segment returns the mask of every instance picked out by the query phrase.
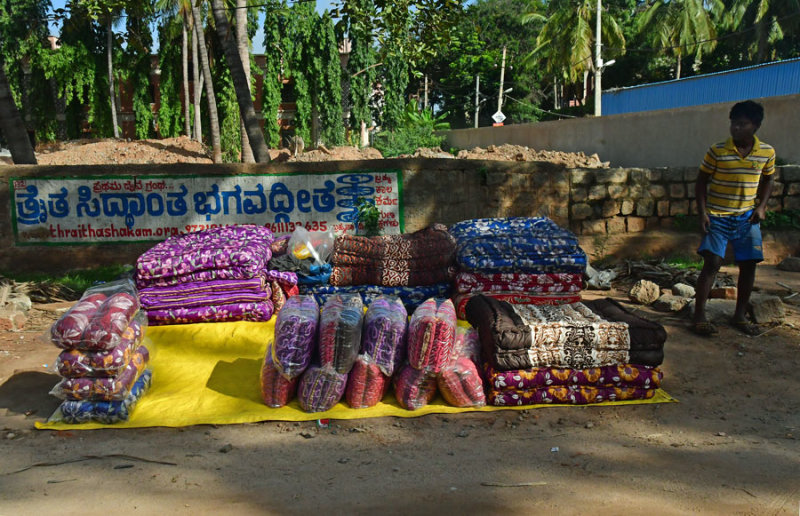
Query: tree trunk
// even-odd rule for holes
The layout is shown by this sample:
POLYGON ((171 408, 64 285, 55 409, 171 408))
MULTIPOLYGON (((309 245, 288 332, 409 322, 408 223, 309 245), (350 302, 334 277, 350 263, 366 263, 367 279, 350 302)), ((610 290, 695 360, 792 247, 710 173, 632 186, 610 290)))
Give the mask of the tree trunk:
POLYGON ((218 114, 208 58, 203 29, 200 23, 202 18, 199 6, 192 2, 192 10, 195 23, 195 31, 197 39, 199 57, 202 70, 205 80, 205 85, 208 104, 212 145, 212 159, 214 163, 220 163, 222 159, 218 114))
POLYGON ((119 130, 117 120, 117 114, 116 97, 113 73, 113 55, 112 48, 113 42, 112 19, 110 12, 107 16, 107 59, 108 77, 110 97, 113 132, 114 138, 119 138, 119 130))
POLYGON ((681 57, 682 57, 680 52, 677 53, 676 74, 676 79, 680 79, 681 77, 681 57))
POLYGON ((554 79, 553 89, 554 101, 554 109, 560 109, 559 93, 557 76, 555 76, 554 79))
MULTIPOLYGON (((247 30, 247 0, 236 0, 236 35, 238 51, 247 80, 248 87, 251 83, 249 41, 247 30)), ((255 161, 246 130, 244 120, 240 118, 240 128, 242 148, 242 163, 255 163, 255 161)))
POLYGON ((0 55, 0 129, 8 144, 14 164, 38 164, 22 118, 11 94, 5 73, 2 55, 0 55))
POLYGON ((583 105, 585 105, 588 94, 588 83, 589 69, 585 70, 584 69, 583 86, 582 96, 581 103, 583 105))
POLYGON ((212 0, 212 9, 219 41, 223 48, 226 60, 231 73, 241 117, 245 124, 247 134, 256 162, 265 163, 270 161, 268 149, 255 112, 248 81, 235 43, 230 33, 229 26, 222 0, 212 0))
POLYGON ((193 75, 193 97, 194 119, 194 130, 193 137, 197 142, 202 142, 202 129, 200 108, 202 85, 198 52, 197 33, 196 28, 197 24, 193 19, 193 14, 189 12, 192 29, 192 53, 193 75))
POLYGON ((50 87, 52 92, 55 112, 55 116, 57 123, 56 135, 58 140, 65 140, 68 138, 68 134, 66 120, 66 103, 64 98, 60 92, 58 83, 55 77, 51 77, 49 80, 50 87))
POLYGON ((191 138, 191 126, 189 102, 190 102, 189 91, 188 66, 188 34, 187 27, 188 23, 185 13, 182 17, 182 62, 183 84, 184 100, 183 98, 184 118, 184 130, 187 137, 191 138))

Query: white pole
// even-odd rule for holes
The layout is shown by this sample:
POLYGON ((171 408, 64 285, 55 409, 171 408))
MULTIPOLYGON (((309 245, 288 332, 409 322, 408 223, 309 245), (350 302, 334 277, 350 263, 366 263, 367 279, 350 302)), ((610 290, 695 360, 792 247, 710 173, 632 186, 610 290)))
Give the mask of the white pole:
POLYGON ((501 112, 502 107, 504 79, 504 73, 506 58, 506 46, 504 45, 503 49, 501 69, 500 82, 498 102, 498 107, 497 111, 501 112))
POLYGON ((601 102, 601 79, 603 63, 602 64, 601 49, 601 20, 602 0, 597 0, 596 30, 595 53, 595 60, 594 103, 595 103, 594 112, 594 116, 601 116, 602 111, 601 102))
POLYGON ((479 76, 480 75, 476 74, 476 78, 475 101, 475 111, 474 124, 474 128, 479 128, 479 89, 480 83, 479 76))

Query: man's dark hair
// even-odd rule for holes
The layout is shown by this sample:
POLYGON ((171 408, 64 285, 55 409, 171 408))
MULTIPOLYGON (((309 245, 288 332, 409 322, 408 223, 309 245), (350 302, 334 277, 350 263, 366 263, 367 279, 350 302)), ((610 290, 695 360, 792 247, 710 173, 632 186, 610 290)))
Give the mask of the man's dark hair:
POLYGON ((756 126, 760 127, 764 117, 764 110, 762 105, 751 100, 741 102, 737 103, 732 107, 728 118, 731 120, 742 117, 749 119, 756 126))

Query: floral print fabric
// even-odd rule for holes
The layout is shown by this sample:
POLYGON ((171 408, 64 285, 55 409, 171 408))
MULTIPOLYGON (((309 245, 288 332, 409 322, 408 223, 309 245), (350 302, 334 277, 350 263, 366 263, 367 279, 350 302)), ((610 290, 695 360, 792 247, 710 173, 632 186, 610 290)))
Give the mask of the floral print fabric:
POLYGON ((455 309, 451 301, 432 298, 426 301, 414 311, 409 322, 408 335, 408 360, 410 365, 420 370, 426 369, 437 374, 449 360, 455 339, 456 319, 455 309))
POLYGON ((532 294, 516 292, 487 292, 483 293, 457 294, 453 299, 456 308, 456 312, 459 319, 466 319, 466 307, 472 297, 477 295, 481 295, 512 304, 554 305, 575 303, 581 301, 581 297, 579 293, 562 293, 532 294))
POLYGON ((360 297, 355 295, 339 295, 329 298, 321 309, 318 346, 321 367, 328 367, 341 374, 347 374, 352 367, 361 346, 361 340, 363 313, 363 305, 360 297))
POLYGON ((144 370, 149 359, 149 354, 146 347, 140 346, 133 353, 129 362, 116 377, 94 378, 85 377, 81 378, 64 378, 51 390, 50 394, 62 399, 73 400, 106 401, 121 401, 127 397, 136 380, 144 370))
POLYGON ((303 410, 307 412, 322 412, 330 409, 340 401, 345 392, 348 375, 338 373, 330 369, 312 366, 303 373, 298 389, 298 400, 303 410))
MULTIPOLYGON (((274 238, 272 232, 266 227, 251 225, 238 225, 211 229, 172 237, 158 244, 140 256, 136 264, 138 286, 144 286, 151 280, 162 278, 184 277, 201 271, 212 270, 216 271, 228 269, 237 270, 246 278, 255 276, 259 271, 264 270, 272 255, 270 245, 274 238)), ((206 279, 224 279, 222 278, 202 278, 206 279)))
POLYGON ((608 401, 618 401, 640 399, 650 399, 655 395, 656 389, 647 389, 640 387, 594 387, 570 385, 568 386, 550 387, 528 390, 496 390, 490 389, 487 394, 489 404, 497 406, 514 406, 550 403, 555 404, 575 404, 579 405, 597 403, 608 401))
POLYGON ((117 376, 124 367, 129 363, 131 355, 142 339, 142 326, 138 321, 134 320, 123 333, 120 341, 117 346, 107 351, 87 352, 74 349, 62 351, 57 358, 55 365, 56 369, 61 376, 69 378, 94 377, 106 377, 117 376))
POLYGON ((277 315, 274 332, 273 361, 275 365, 287 379, 295 378, 301 375, 310 364, 316 341, 317 329, 319 322, 319 308, 313 297, 300 295, 289 298, 281 311, 277 315))
POLYGON ((359 356, 355 362, 351 371, 348 377, 345 395, 345 399, 351 408, 366 408, 374 406, 382 399, 390 383, 390 377, 384 374, 377 364, 372 361, 369 357, 363 356, 359 356))
POLYGON ((236 321, 245 321, 266 322, 272 317, 273 307, 270 301, 250 303, 237 303, 186 308, 162 309, 147 311, 149 323, 154 326, 161 325, 186 324, 209 322, 236 321))
POLYGON ((499 371, 487 365, 485 369, 485 374, 488 384, 493 388, 499 390, 505 389, 528 390, 544 387, 573 385, 601 387, 640 387, 648 389, 660 387, 663 374, 659 368, 630 364, 618 364, 609 366, 581 369, 541 367, 528 369, 508 371, 499 371))
POLYGON ((265 405, 274 408, 278 408, 287 404, 294 398, 298 381, 297 377, 291 379, 287 379, 273 361, 273 353, 272 349, 273 345, 269 345, 267 350, 262 368, 260 377, 261 397, 265 405))
POLYGON ((392 296, 379 296, 370 305, 366 312, 364 319, 364 328, 362 334, 361 353, 367 357, 387 376, 391 376, 406 356, 406 336, 408 320, 407 312, 399 298, 392 296))
POLYGON ((437 382, 436 375, 427 370, 419 370, 406 363, 393 378, 393 384, 396 398, 399 404, 404 408, 408 410, 416 410, 425 406, 435 397, 437 390, 437 382))
POLYGON ((128 420, 138 401, 147 391, 151 385, 152 377, 152 372, 148 368, 139 377, 124 400, 120 401, 64 401, 50 420, 55 421, 62 421, 69 424, 79 424, 89 422, 96 422, 104 424, 112 424, 128 420))
POLYGON ((323 304, 331 296, 337 294, 353 293, 360 295, 365 306, 369 306, 373 301, 381 296, 395 296, 400 298, 407 311, 411 312, 424 301, 432 297, 441 298, 448 298, 451 294, 451 283, 440 283, 433 285, 406 287, 387 287, 375 285, 341 286, 319 285, 314 286, 300 285, 300 293, 313 295, 319 304, 323 304))
POLYGON ((498 273, 460 272, 455 279, 455 288, 458 293, 512 292, 527 293, 552 293, 579 292, 582 288, 582 275, 573 273, 526 274, 522 273, 498 273))

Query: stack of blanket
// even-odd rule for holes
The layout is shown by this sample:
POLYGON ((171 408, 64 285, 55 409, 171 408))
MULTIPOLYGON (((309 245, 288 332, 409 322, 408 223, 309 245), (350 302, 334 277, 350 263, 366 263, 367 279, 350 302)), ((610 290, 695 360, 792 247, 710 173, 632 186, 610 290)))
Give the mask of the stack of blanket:
POLYGON ((173 237, 155 246, 139 257, 136 266, 136 279, 141 302, 152 325, 245 320, 266 321, 270 319, 275 309, 281 307, 288 293, 298 283, 295 273, 268 270, 267 265, 272 255, 273 234, 268 228, 254 225, 241 225, 216 228, 173 237))
POLYGON ((454 301, 459 318, 464 318, 466 305, 470 298, 479 293, 512 303, 527 304, 559 304, 579 301, 586 258, 574 234, 560 227, 547 217, 520 218, 492 218, 467 220, 455 224, 449 229, 457 244, 457 259, 460 270, 455 279, 454 301))
POLYGON ((300 292, 314 295, 320 303, 332 294, 359 293, 365 305, 381 295, 397 296, 401 299, 408 310, 412 311, 425 300, 432 297, 449 297, 450 289, 455 272, 455 241, 442 223, 433 225, 413 233, 370 237, 343 235, 336 238, 330 261, 332 268, 329 285, 301 286, 300 292))
POLYGON ((79 302, 51 327, 51 341, 62 350, 54 365, 63 379, 49 392, 64 401, 51 419, 72 423, 94 421, 109 423, 127 420, 137 401, 150 385, 151 373, 146 368, 149 358, 149 350, 143 343, 147 320, 140 311, 133 284, 125 281, 111 283, 87 291, 79 302))
POLYGON ((481 343, 485 376, 490 388, 487 397, 488 403, 496 405, 547 403, 563 403, 584 404, 610 400, 643 399, 653 397, 663 375, 657 368, 663 360, 663 348, 667 334, 662 325, 637 316, 612 299, 603 299, 560 305, 529 305, 513 304, 478 294, 466 304, 466 318, 477 329, 481 343))

